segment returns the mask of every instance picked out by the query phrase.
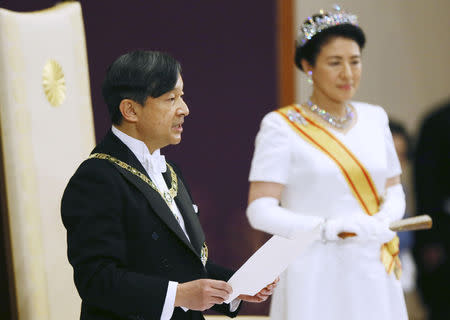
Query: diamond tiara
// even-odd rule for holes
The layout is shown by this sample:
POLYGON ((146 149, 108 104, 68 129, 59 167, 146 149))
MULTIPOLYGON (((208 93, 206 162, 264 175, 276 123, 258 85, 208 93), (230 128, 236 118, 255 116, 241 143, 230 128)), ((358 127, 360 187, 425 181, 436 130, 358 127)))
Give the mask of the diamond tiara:
POLYGON ((325 12, 321 9, 318 14, 310 17, 301 25, 300 32, 297 43, 297 46, 303 47, 308 41, 318 33, 328 28, 342 24, 350 24, 358 26, 357 16, 353 14, 348 13, 344 11, 336 4, 333 11, 329 12, 325 12))

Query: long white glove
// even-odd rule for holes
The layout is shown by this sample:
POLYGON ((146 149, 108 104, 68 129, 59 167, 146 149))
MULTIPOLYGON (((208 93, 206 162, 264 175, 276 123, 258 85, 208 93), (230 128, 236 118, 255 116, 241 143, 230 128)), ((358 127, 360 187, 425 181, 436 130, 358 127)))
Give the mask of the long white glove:
POLYGON ((383 203, 381 206, 380 211, 373 216, 377 219, 386 221, 389 223, 399 220, 404 216, 406 207, 405 196, 402 185, 401 184, 397 184, 387 188, 383 203))
POLYGON ((359 235, 363 233, 360 223, 353 218, 339 218, 326 219, 321 217, 295 213, 287 209, 280 207, 278 199, 271 197, 262 197, 251 202, 246 211, 249 222, 253 228, 290 239, 294 239, 299 232, 312 230, 320 225, 321 233, 321 237, 323 241, 332 241, 343 240, 337 236, 342 232, 352 232, 359 235))
POLYGON ((292 239, 301 231, 309 231, 321 225, 321 236, 323 241, 335 241, 342 240, 338 235, 342 232, 352 232, 357 234, 358 240, 365 241, 373 240, 383 243, 392 239, 396 234, 389 229, 390 222, 400 219, 402 215, 397 214, 399 210, 404 210, 404 196, 402 187, 397 185, 389 188, 381 211, 374 216, 370 216, 360 213, 350 217, 341 217, 325 219, 321 217, 294 213, 287 209, 280 207, 278 199, 271 197, 264 197, 254 200, 248 207, 246 212, 251 226, 256 229, 277 235, 292 239))
POLYGON ((324 222, 324 218, 299 214, 293 212, 287 209, 280 207, 278 199, 271 197, 262 197, 251 202, 247 208, 246 212, 250 225, 254 228, 272 234, 291 239, 295 238, 298 232, 303 231, 308 231, 312 230, 324 222))

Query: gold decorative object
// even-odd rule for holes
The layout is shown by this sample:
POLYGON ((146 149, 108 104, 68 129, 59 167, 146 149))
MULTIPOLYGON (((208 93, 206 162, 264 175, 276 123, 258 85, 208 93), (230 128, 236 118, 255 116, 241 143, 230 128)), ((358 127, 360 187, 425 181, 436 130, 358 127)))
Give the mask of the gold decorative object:
POLYGON ((208 258, 208 248, 206 244, 206 242, 204 242, 201 250, 201 260, 203 265, 206 266, 206 265, 208 258))
POLYGON ((45 65, 43 69, 42 79, 42 83, 45 95, 52 106, 57 106, 61 105, 64 101, 66 97, 66 87, 64 74, 62 68, 60 64, 54 60, 49 60, 45 65))
MULTIPOLYGON (((178 183, 177 176, 171 165, 169 165, 166 161, 166 165, 169 169, 171 174, 171 189, 167 192, 162 192, 147 176, 143 174, 138 170, 134 168, 126 163, 107 154, 101 153, 94 153, 87 158, 92 159, 92 158, 99 159, 104 159, 109 161, 130 172, 148 184, 152 188, 159 193, 162 198, 167 204, 169 208, 172 208, 173 199, 177 196, 178 188, 178 183)), ((179 218, 175 215, 176 220, 179 222, 179 218)))

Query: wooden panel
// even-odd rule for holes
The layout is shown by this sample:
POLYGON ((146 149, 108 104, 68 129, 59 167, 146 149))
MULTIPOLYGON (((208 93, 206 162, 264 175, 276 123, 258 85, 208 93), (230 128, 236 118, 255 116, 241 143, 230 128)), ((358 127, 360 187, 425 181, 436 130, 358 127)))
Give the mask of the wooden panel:
POLYGON ((293 0, 277 0, 277 24, 278 30, 277 43, 278 51, 277 49, 278 69, 278 98, 279 106, 284 106, 293 103, 295 98, 294 92, 295 84, 295 78, 294 74, 295 70, 294 57, 294 45, 295 41, 294 30, 294 5, 293 0))

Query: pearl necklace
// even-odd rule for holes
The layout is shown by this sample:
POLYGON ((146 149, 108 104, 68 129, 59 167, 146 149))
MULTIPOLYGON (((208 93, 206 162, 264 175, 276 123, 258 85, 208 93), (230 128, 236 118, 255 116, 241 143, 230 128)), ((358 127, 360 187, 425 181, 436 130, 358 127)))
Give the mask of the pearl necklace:
POLYGON ((338 117, 334 116, 320 107, 308 100, 307 105, 311 111, 317 115, 321 118, 326 122, 336 128, 341 129, 345 129, 351 124, 354 117, 354 113, 352 109, 349 105, 346 105, 345 108, 346 113, 344 117, 338 117))

